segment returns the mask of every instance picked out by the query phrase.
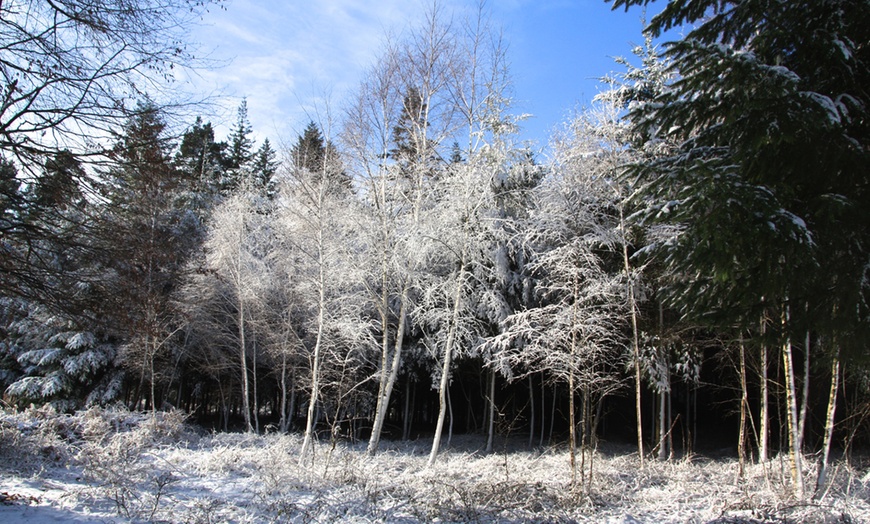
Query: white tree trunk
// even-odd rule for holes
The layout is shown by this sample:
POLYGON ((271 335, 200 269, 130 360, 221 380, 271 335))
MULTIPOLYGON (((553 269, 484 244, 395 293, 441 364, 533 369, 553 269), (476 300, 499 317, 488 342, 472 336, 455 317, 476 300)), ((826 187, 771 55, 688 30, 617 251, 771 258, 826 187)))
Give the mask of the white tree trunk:
POLYGON ((260 433, 259 416, 258 391, 257 360, 257 354, 258 352, 256 338, 256 331, 252 329, 252 402, 253 424, 256 433, 260 433))
POLYGON ((495 393, 496 373, 494 369, 491 369, 489 376, 488 405, 488 434, 486 448, 486 453, 490 453, 493 451, 494 441, 494 430, 495 426, 494 421, 496 412, 495 407, 495 393))
POLYGON ((620 227, 622 231, 622 250, 624 270, 627 281, 627 291, 632 327, 632 342, 635 377, 635 397, 637 445, 638 449, 640 468, 644 469, 644 459, 642 406, 641 391, 642 387, 641 364, 639 341, 639 331, 633 279, 628 253, 627 239, 625 235, 625 223, 622 206, 619 210, 620 218, 620 227))
MULTIPOLYGON (((785 370, 787 414, 787 421, 789 444, 790 465, 794 494, 797 499, 803 499, 804 487, 802 468, 802 458, 800 445, 798 412, 792 346, 790 338, 786 338, 782 347, 783 362, 785 370)), ((788 314, 785 308, 782 314, 782 323, 784 330, 787 329, 788 319, 788 314)))
POLYGON ((447 403, 446 394, 449 383, 449 376, 452 363, 452 358, 458 326, 465 275, 465 257, 463 252, 460 263, 460 267, 453 299, 454 299, 453 309, 447 339, 445 345, 444 356, 442 366, 442 373, 439 386, 439 414, 427 467, 434 465, 439 450, 447 409, 447 403))
POLYGON ((768 349, 766 344, 762 341, 761 354, 760 380, 761 390, 760 423, 759 440, 759 459, 761 463, 767 462, 768 458, 769 426, 769 405, 768 368, 768 349))
MULTIPOLYGON (((395 343, 391 363, 387 372, 386 368, 382 371, 381 384, 379 388, 379 396, 372 431, 366 452, 370 455, 374 455, 377 451, 392 392, 396 382, 401 364, 405 326, 407 314, 406 310, 408 301, 408 287, 406 283, 403 290, 395 343)), ((383 348, 385 352, 382 358, 382 365, 386 367, 386 354, 387 348, 383 348)), ((384 336, 386 341, 386 333, 384 336)))
POLYGON ((810 352, 811 336, 808 330, 805 336, 804 355, 804 378, 802 388, 802 395, 798 429, 799 449, 803 450, 803 444, 805 437, 805 432, 809 399, 810 365, 810 352))
POLYGON ((738 444, 739 472, 739 479, 744 479, 745 469, 746 435, 747 418, 748 396, 748 390, 747 388, 745 346, 741 335, 739 342, 739 370, 741 385, 740 416, 738 444))
POLYGON ((282 348, 281 358, 281 364, 280 387, 281 393, 280 410, 281 412, 279 425, 281 433, 287 433, 289 426, 289 421, 287 409, 287 403, 288 397, 287 393, 288 389, 287 382, 287 357, 286 352, 282 348))
POLYGON ((318 244, 319 249, 318 260, 319 271, 318 278, 319 290, 317 325, 317 331, 312 366, 311 389, 307 414, 306 425, 300 456, 300 463, 303 463, 312 446, 316 408, 319 399, 321 356, 324 330, 325 326, 325 286, 326 282, 323 255, 323 234, 322 229, 318 233, 318 244))
POLYGON ((815 493, 817 497, 820 493, 826 486, 830 451, 833 435, 835 421, 836 401, 839 387, 840 365, 839 348, 836 344, 836 339, 835 344, 834 353, 832 357, 831 372, 831 385, 828 402, 825 427, 825 431, 822 455, 819 465, 815 493))
POLYGON ((242 401, 243 415, 247 432, 252 432, 253 428, 251 420, 250 399, 249 383, 247 367, 245 327, 245 307, 243 298, 239 297, 238 302, 238 324, 239 352, 241 376, 242 388, 242 401))

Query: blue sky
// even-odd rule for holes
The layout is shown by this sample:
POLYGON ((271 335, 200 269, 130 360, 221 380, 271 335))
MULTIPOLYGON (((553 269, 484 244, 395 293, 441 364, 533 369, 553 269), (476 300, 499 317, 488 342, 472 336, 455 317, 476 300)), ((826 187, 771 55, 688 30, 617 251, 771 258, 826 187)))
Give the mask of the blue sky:
MULTIPOLYGON (((418 22, 431 2, 424 0, 318 0, 312 1, 232 0, 222 9, 212 8, 191 36, 220 67, 200 72, 194 83, 197 91, 215 94, 224 110, 206 117, 216 125, 220 137, 235 118, 235 109, 243 96, 248 100, 249 115, 258 143, 266 136, 275 144, 292 142, 310 120, 324 121, 327 111, 337 117, 343 98, 357 86, 365 70, 373 63, 388 32, 399 33, 418 22)), ((611 11, 611 5, 601 0, 489 0, 492 24, 503 28, 514 85, 514 112, 534 115, 525 122, 522 137, 544 146, 550 133, 574 109, 589 104, 602 87, 599 78, 618 68, 612 57, 631 55, 631 46, 642 42, 642 9, 611 11)), ((448 12, 460 13, 476 7, 477 0, 443 0, 439 3, 448 12)))

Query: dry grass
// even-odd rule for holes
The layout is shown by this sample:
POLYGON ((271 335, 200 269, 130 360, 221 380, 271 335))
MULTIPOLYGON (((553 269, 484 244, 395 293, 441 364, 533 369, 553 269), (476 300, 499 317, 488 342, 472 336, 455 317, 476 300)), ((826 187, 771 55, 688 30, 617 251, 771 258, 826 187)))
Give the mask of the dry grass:
MULTIPOLYGON (((113 410, 91 410, 71 417, 37 410, 19 414, 5 412, 0 418, 0 434, 5 444, 2 454, 7 474, 44 487, 40 503, 75 512, 90 511, 135 520, 194 523, 241 522, 524 522, 700 523, 719 524, 870 522, 870 474, 841 463, 834 469, 833 484, 818 500, 793 501, 780 459, 749 467, 743 480, 737 478, 737 462, 699 457, 675 462, 648 462, 641 472, 636 455, 620 448, 595 454, 592 484, 572 485, 565 449, 521 450, 483 454, 478 438, 458 438, 432 468, 426 468, 428 442, 387 443, 377 457, 366 456, 361 445, 316 446, 314 456, 300 465, 301 439, 295 435, 218 434, 201 436, 186 427, 177 413, 156 418, 113 410)), ((812 472, 806 470, 808 485, 812 485, 812 472)))

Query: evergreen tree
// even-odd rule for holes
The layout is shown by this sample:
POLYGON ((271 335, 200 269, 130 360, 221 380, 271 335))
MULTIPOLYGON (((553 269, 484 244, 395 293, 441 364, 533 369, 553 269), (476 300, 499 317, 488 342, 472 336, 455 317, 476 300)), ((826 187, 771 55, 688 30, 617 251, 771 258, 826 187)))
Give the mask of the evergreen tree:
POLYGON ((197 117, 192 127, 184 133, 175 159, 180 168, 186 169, 193 178, 198 179, 204 184, 208 182, 214 183, 219 180, 224 170, 231 166, 226 152, 228 145, 224 142, 216 142, 213 128, 210 122, 203 123, 202 118, 197 117))
POLYGON ((177 284, 183 264, 200 237, 198 220, 190 218, 180 197, 188 190, 190 181, 173 164, 170 154, 172 147, 166 137, 166 126, 157 108, 148 102, 141 103, 117 141, 115 157, 116 165, 108 171, 104 194, 107 202, 102 227, 101 241, 110 257, 106 262, 111 269, 114 282, 105 283, 115 291, 107 298, 114 306, 113 326, 126 343, 122 356, 125 365, 137 373, 139 381, 132 403, 145 398, 151 407, 155 408, 160 356, 166 356, 174 311, 170 296, 177 284))
POLYGON ((199 229, 204 230, 204 225, 213 209, 219 202, 221 185, 229 168, 229 161, 226 155, 227 146, 226 142, 215 142, 214 133, 211 122, 203 123, 201 117, 197 117, 192 127, 184 133, 173 163, 182 173, 187 182, 186 190, 180 196, 185 202, 186 207, 192 212, 193 216, 200 224, 199 229))
POLYGON ((99 228, 94 225, 93 208, 84 197, 80 182, 86 174, 75 156, 63 151, 48 158, 43 169, 14 199, 14 227, 8 231, 3 270, 7 277, 16 278, 14 289, 0 299, 0 327, 4 340, 0 344, 0 372, 6 395, 18 404, 51 402, 57 409, 66 410, 113 400, 120 391, 123 375, 115 366, 117 347, 107 329, 107 313, 113 308, 107 307, 105 264, 105 251, 92 237, 99 228))
POLYGON ((279 164, 277 160, 277 154, 272 147, 267 137, 254 155, 251 167, 252 173, 254 177, 255 185, 262 190, 270 197, 274 196, 276 190, 274 177, 278 169, 279 164))
POLYGON ((231 169, 238 169, 248 163, 252 158, 253 141, 249 136, 253 131, 248 118, 247 100, 244 98, 237 110, 237 119, 230 133, 229 140, 229 145, 228 164, 231 169))
POLYGON ((315 122, 311 121, 292 147, 291 152, 291 159, 296 169, 305 169, 313 173, 319 173, 323 167, 326 154, 326 148, 325 141, 319 128, 315 122))
POLYGON ((56 311, 64 310, 76 314, 81 312, 83 295, 70 292, 69 285, 84 275, 74 275, 73 259, 82 256, 93 256, 92 247, 87 241, 92 224, 88 217, 92 207, 83 196, 83 186, 86 174, 76 158, 68 152, 61 151, 43 160, 43 167, 38 172, 22 177, 15 163, 4 160, 0 161, 0 239, 5 249, 0 259, 0 294, 34 300, 56 311))
POLYGON ((429 158, 434 156, 434 148, 436 144, 431 143, 425 135, 426 129, 429 125, 428 107, 418 88, 411 86, 404 96, 400 114, 397 122, 392 131, 393 148, 389 153, 391 158, 400 165, 403 172, 410 170, 412 166, 424 164, 429 158))
POLYGON ((7 335, 0 345, 0 384, 6 386, 4 394, 21 406, 31 403, 49 403, 63 412, 95 404, 106 404, 116 399, 122 390, 124 374, 114 365, 118 350, 116 344, 88 329, 82 321, 53 313, 47 308, 25 300, 1 299, 0 304, 0 327, 7 335))
POLYGON ((41 175, 37 177, 29 191, 30 195, 30 200, 29 204, 35 208, 44 209, 49 207, 62 208, 72 204, 83 196, 77 180, 84 179, 84 170, 76 158, 69 151, 61 151, 46 161, 41 175))
POLYGON ((236 122, 230 132, 226 161, 227 167, 220 189, 225 193, 231 192, 241 184, 242 180, 248 176, 247 168, 253 157, 252 151, 254 143, 251 137, 252 128, 248 118, 247 100, 243 99, 237 110, 236 122))
POLYGON ((310 176, 319 177, 324 174, 330 179, 330 183, 325 185, 331 192, 348 192, 352 190, 352 180, 343 167, 336 146, 329 140, 324 138, 318 125, 312 121, 308 124, 291 149, 291 159, 296 176, 306 173, 310 176))
MULTIPOLYGON (((870 7, 862 0, 823 0, 812 2, 790 2, 701 0, 692 2, 673 1, 649 24, 653 37, 681 24, 696 25, 683 39, 671 44, 666 54, 679 78, 670 89, 633 108, 629 115, 638 134, 651 141, 668 140, 680 145, 659 158, 636 164, 629 172, 644 186, 639 200, 648 205, 641 217, 679 228, 675 239, 654 247, 674 276, 666 298, 686 316, 723 326, 753 327, 764 315, 778 319, 769 331, 781 346, 786 378, 789 440, 795 493, 802 496, 801 451, 791 343, 810 333, 834 356, 833 375, 836 383, 840 347, 864 351, 870 332, 870 289, 866 277, 866 262, 870 257, 870 217, 867 175, 870 164, 870 48, 866 44, 866 28, 870 22, 870 7)), ((614 0, 614 7, 647 4, 648 0, 614 0)))

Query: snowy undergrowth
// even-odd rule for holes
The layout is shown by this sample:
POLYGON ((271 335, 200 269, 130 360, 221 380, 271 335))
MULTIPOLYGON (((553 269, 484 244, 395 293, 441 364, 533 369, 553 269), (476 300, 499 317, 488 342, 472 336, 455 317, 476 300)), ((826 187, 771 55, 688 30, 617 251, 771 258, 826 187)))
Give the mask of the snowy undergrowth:
POLYGON ((120 410, 93 409, 70 416, 43 409, 0 413, 0 469, 0 521, 57 522, 166 522, 191 523, 244 522, 530 522, 697 523, 721 524, 870 522, 870 473, 843 463, 837 465, 833 485, 819 500, 792 501, 784 460, 749 466, 743 482, 737 480, 737 464, 732 460, 711 460, 700 457, 674 462, 648 462, 641 471, 636 456, 627 451, 595 454, 592 486, 572 487, 566 452, 561 448, 482 453, 477 438, 458 437, 432 468, 426 469, 428 443, 387 443, 376 457, 365 456, 363 445, 319 443, 306 461, 299 462, 301 440, 297 435, 202 434, 185 425, 179 413, 138 414, 120 410))

